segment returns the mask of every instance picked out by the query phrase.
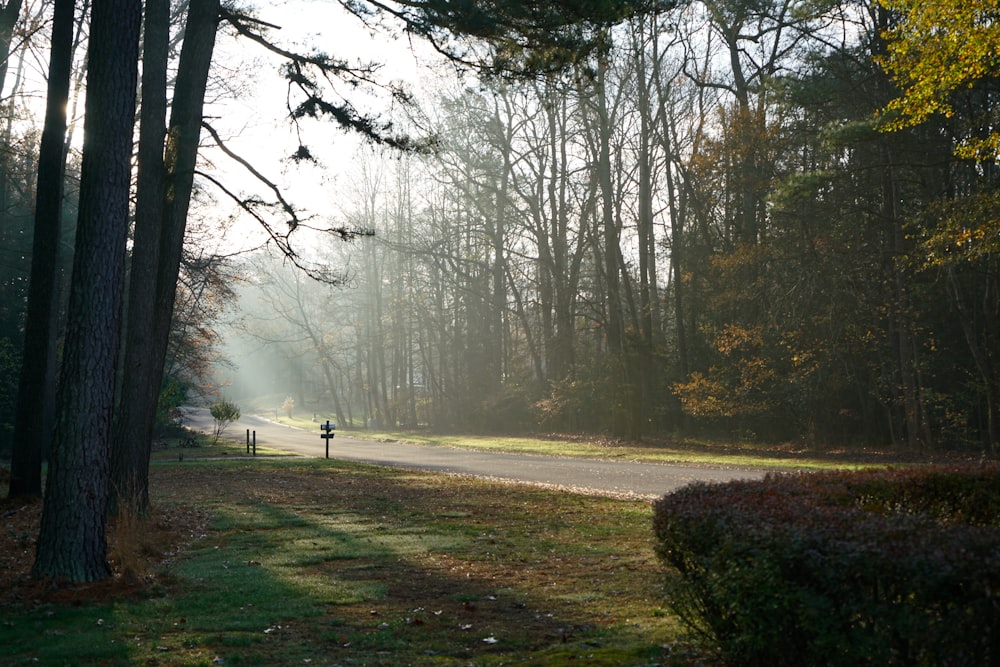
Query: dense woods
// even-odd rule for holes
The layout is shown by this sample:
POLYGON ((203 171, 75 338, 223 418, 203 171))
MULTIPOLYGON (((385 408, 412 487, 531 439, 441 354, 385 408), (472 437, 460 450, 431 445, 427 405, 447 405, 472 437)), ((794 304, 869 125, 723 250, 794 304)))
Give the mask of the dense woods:
POLYGON ((324 259, 350 273, 346 290, 312 283, 279 262, 248 261, 244 305, 260 348, 254 369, 267 365, 272 381, 232 391, 249 396, 265 387, 294 396, 303 411, 329 413, 356 425, 509 431, 599 432, 630 438, 679 434, 831 443, 992 449, 996 448, 998 321, 995 163, 955 155, 961 141, 990 130, 994 109, 991 77, 953 92, 951 110, 888 132, 883 110, 900 92, 889 75, 886 37, 903 35, 902 12, 874 3, 711 0, 635 18, 601 35, 600 46, 567 71, 526 81, 494 78, 449 88, 425 101, 439 145, 434 155, 401 156, 368 151, 351 174, 351 190, 338 201, 346 221, 377 234, 349 246, 333 245, 324 259))

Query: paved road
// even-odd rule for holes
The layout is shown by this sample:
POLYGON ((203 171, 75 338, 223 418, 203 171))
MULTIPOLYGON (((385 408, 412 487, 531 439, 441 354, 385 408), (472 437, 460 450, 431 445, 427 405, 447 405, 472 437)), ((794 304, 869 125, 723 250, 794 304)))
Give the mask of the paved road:
MULTIPOLYGON (((628 496, 657 497, 695 481, 719 482, 740 478, 760 478, 764 473, 756 470, 715 468, 471 451, 459 448, 356 439, 339 432, 331 442, 330 457, 396 467, 434 471, 525 483, 538 484, 577 491, 628 496)), ((311 457, 325 457, 325 441, 321 439, 319 425, 312 431, 282 425, 257 416, 245 416, 228 428, 224 435, 244 440, 247 429, 256 433, 256 444, 311 457)), ((213 422, 206 409, 191 409, 186 412, 185 425, 209 432, 213 422)))

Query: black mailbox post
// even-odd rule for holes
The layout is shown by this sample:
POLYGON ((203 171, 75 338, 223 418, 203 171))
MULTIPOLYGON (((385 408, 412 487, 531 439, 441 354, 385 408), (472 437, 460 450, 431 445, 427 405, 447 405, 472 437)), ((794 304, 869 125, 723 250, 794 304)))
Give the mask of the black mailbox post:
POLYGON ((326 448, 326 458, 329 459, 330 440, 334 438, 336 428, 335 424, 331 424, 328 419, 325 424, 320 424, 321 432, 320 437, 325 440, 326 448))

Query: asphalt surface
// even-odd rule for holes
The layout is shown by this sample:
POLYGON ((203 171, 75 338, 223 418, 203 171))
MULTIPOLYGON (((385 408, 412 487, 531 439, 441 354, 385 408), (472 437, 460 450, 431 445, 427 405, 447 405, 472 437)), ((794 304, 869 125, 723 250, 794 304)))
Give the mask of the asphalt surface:
MULTIPOLYGON (((424 470, 546 486, 579 492, 631 497, 658 497, 696 481, 715 482, 762 477, 765 473, 759 470, 661 464, 474 451, 460 448, 358 439, 338 432, 329 442, 329 458, 412 469, 424 470)), ((322 458, 326 456, 326 441, 321 438, 319 424, 311 431, 282 425, 257 416, 245 416, 225 430, 224 436, 244 441, 248 430, 256 444, 309 457, 322 458)), ((186 426, 205 431, 212 431, 212 419, 207 409, 188 409, 184 421, 186 426)))

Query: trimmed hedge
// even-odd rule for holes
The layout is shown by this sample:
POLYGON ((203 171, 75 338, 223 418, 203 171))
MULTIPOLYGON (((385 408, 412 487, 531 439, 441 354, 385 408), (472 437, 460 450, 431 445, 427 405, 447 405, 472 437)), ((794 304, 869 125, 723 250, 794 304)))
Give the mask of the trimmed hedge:
POLYGON ((769 476, 761 480, 712 485, 697 482, 662 498, 655 503, 654 524, 658 555, 677 570, 668 587, 669 605, 692 628, 705 635, 718 647, 725 662, 732 665, 1000 665, 1000 467, 981 466, 974 469, 938 468, 769 476))

